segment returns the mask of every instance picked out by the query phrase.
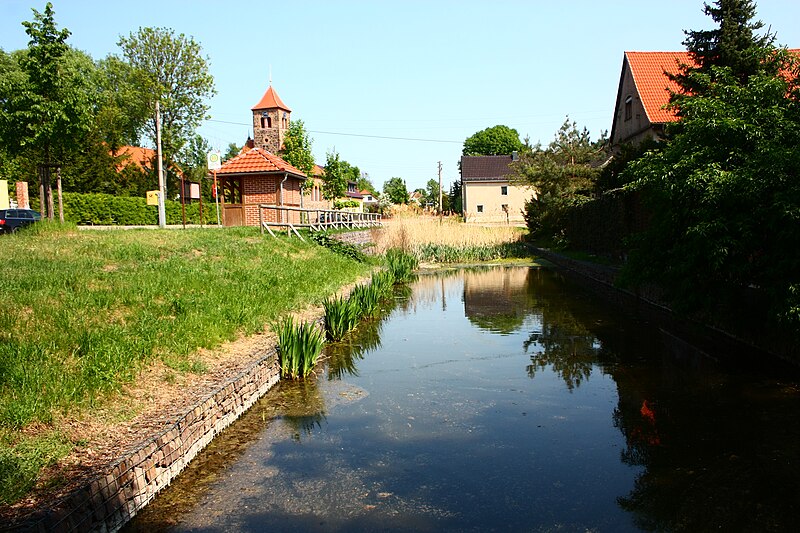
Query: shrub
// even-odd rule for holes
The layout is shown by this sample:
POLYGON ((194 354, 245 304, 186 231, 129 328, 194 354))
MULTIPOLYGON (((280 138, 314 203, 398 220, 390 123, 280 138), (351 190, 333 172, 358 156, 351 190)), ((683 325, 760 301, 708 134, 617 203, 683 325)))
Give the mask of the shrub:
POLYGON ((333 237, 326 232, 311 233, 311 239, 318 244, 329 249, 333 252, 345 256, 362 263, 366 261, 366 255, 356 246, 352 244, 343 242, 333 237))

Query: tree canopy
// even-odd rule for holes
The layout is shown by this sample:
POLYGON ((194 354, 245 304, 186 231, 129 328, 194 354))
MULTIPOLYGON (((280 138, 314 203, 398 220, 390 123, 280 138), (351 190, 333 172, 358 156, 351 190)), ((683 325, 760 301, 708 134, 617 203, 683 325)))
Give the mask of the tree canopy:
POLYGON ((306 131, 302 120, 292 120, 285 135, 282 149, 279 153, 280 157, 298 169, 304 172, 307 176, 311 176, 315 162, 312 153, 312 140, 306 131))
POLYGON ((133 69, 133 75, 137 77, 137 86, 151 113, 147 134, 155 140, 155 102, 160 102, 163 148, 168 160, 174 157, 181 148, 190 138, 196 128, 205 117, 209 107, 206 99, 215 94, 214 81, 208 69, 208 59, 202 55, 201 46, 191 37, 175 33, 173 29, 147 27, 120 39, 118 44, 126 61, 133 69))
MULTIPOLYGON (((708 47, 708 64, 689 72, 692 82, 703 91, 683 95, 674 102, 682 119, 668 127, 669 142, 629 165, 628 178, 647 199, 653 217, 649 229, 636 240, 626 271, 629 281, 658 281, 667 291, 676 307, 712 310, 741 298, 743 290, 756 289, 768 297, 774 318, 790 322, 800 331, 800 183, 797 179, 800 157, 796 148, 800 142, 800 88, 796 77, 797 61, 784 50, 776 50, 770 41, 755 40, 760 49, 742 48, 760 60, 745 77, 736 58, 732 61, 714 46, 708 47)), ((729 32, 733 32, 724 16, 733 13, 737 28, 756 28, 748 22, 754 11, 724 10, 732 5, 748 7, 752 3, 719 1, 716 5, 721 11, 706 11, 729 32)))
POLYGON ((349 164, 346 169, 337 151, 326 152, 326 163, 324 168, 324 172, 322 189, 323 197, 328 200, 333 200, 345 196, 347 189, 347 183, 349 172, 349 164))
POLYGON ((407 204, 409 200, 409 195, 407 190, 405 181, 401 178, 397 177, 393 177, 384 183, 383 190, 384 194, 390 199, 393 204, 407 204))
POLYGON ((593 194, 602 163, 606 160, 608 147, 604 134, 598 141, 592 141, 589 130, 579 130, 576 123, 567 117, 549 145, 544 148, 538 143, 529 153, 523 153, 518 161, 511 166, 515 183, 534 188, 535 194, 528 206, 528 222, 531 232, 535 234, 559 232, 560 228, 558 220, 563 211, 571 206, 587 201, 593 194))
POLYGON ((515 151, 521 151, 524 145, 520 139, 519 134, 516 130, 504 125, 497 125, 477 132, 465 140, 462 151, 462 155, 470 156, 483 155, 508 155, 515 151))

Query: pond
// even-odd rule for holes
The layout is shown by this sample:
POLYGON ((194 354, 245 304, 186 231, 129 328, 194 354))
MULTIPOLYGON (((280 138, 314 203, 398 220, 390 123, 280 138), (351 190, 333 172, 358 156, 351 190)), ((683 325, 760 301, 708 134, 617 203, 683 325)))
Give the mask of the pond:
POLYGON ((701 352, 669 332, 613 309, 552 270, 531 266, 502 266, 450 270, 426 274, 398 294, 379 317, 363 324, 348 341, 328 348, 329 364, 313 381, 280 384, 213 443, 174 483, 126 527, 126 531, 502 531, 797 530, 800 519, 800 388, 796 373, 757 360, 730 368, 723 353, 701 352))

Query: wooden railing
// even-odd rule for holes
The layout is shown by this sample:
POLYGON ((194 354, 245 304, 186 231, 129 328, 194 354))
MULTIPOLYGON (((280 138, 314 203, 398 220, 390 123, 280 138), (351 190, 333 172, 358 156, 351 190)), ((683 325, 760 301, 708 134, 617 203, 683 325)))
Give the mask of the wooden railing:
POLYGON ((274 236, 272 227, 286 228, 289 235, 293 233, 302 240, 296 228, 308 228, 312 231, 323 231, 329 229, 353 229, 377 227, 382 226, 382 215, 374 213, 351 212, 336 210, 315 209, 259 204, 259 224, 263 235, 265 230, 274 236), (275 216, 267 216, 271 212, 275 212, 275 216))

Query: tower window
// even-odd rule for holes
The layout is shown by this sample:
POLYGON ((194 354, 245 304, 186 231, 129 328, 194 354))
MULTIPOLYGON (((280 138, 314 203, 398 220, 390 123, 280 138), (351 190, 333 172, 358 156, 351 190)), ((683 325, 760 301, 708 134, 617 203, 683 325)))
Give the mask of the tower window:
POLYGON ((632 116, 632 96, 628 95, 626 99, 625 100, 625 121, 631 120, 632 116))
POLYGON ((479 213, 483 213, 483 210, 484 206, 479 204, 478 206, 477 204, 477 212, 479 213))
POLYGON ((501 186, 501 195, 508 195, 508 186, 501 186))

